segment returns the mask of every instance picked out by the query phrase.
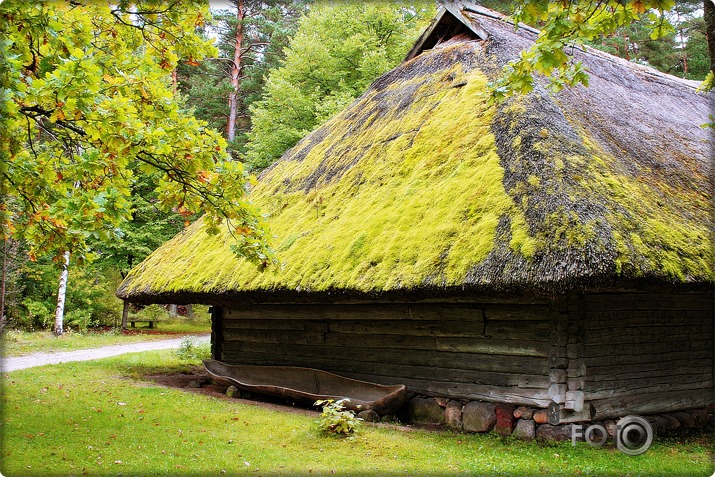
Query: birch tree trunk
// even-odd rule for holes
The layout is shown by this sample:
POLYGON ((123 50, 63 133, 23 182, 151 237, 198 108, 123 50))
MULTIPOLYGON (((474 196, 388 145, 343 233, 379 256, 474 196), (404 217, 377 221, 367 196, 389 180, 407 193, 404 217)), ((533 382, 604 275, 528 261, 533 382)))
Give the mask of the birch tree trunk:
POLYGON ((59 282, 57 305, 55 313, 55 320, 54 333, 57 337, 63 334, 63 321, 68 274, 68 270, 70 258, 70 252, 66 251, 63 256, 64 260, 59 282))
POLYGON ((232 89, 229 96, 229 114, 227 128, 227 138, 229 142, 235 139, 240 83, 242 48, 244 29, 243 22, 245 18, 244 0, 237 0, 237 23, 233 63, 231 71, 231 79, 232 89))

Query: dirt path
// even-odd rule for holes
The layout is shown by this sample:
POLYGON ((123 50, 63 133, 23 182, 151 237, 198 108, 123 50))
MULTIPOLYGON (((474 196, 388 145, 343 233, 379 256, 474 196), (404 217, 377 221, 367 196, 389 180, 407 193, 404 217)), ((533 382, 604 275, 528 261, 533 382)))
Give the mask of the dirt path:
MULTIPOLYGON (((156 350, 178 348, 185 336, 184 337, 157 341, 142 342, 123 345, 115 345, 75 351, 47 353, 39 353, 17 357, 4 358, 0 359, 0 372, 7 372, 50 364, 77 361, 84 361, 109 357, 129 353, 156 350)), ((197 343, 210 342, 210 334, 195 335, 197 343)))

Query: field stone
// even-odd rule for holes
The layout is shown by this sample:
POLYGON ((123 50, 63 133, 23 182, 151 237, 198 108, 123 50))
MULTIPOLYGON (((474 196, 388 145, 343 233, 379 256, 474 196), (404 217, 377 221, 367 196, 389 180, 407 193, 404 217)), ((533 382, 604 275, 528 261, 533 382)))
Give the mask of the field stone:
POLYGON ((443 397, 436 397, 435 400, 440 407, 445 408, 448 402, 450 401, 449 398, 443 397))
POLYGON ((681 425, 680 421, 675 417, 669 414, 664 414, 660 416, 663 417, 667 422, 667 426, 668 430, 678 429, 682 426, 681 425))
POLYGON ((650 424, 653 430, 656 435, 662 435, 667 432, 667 423, 666 419, 658 415, 653 415, 651 416, 647 416, 646 419, 650 424))
POLYGON ((197 380, 192 380, 187 383, 187 387, 192 388, 201 388, 201 383, 197 380))
POLYGON ((547 410, 543 409, 537 411, 533 414, 533 418, 537 424, 544 424, 548 422, 548 414, 547 410))
POLYGON ((690 412, 675 412, 671 414, 681 422, 681 427, 686 428, 691 428, 695 427, 695 420, 690 412))
POLYGON ((603 421, 603 426, 606 430, 610 438, 614 438, 616 429, 616 424, 615 420, 609 420, 611 419, 603 421))
POLYGON ((487 432, 491 430, 496 423, 495 404, 491 403, 479 402, 473 401, 466 404, 463 409, 462 417, 464 430, 470 432, 487 432))
POLYGON ((525 419, 529 420, 534 418, 535 409, 524 406, 519 406, 514 410, 513 414, 515 418, 521 419, 525 419))
POLYGON ((445 419, 444 412, 434 399, 430 398, 421 398, 417 397, 410 400, 408 404, 409 421, 416 424, 443 424, 445 419))
POLYGON ((451 428, 460 430, 463 427, 462 414, 463 405, 460 401, 452 400, 447 403, 444 413, 446 425, 451 428))
POLYGON ((571 440, 572 432, 572 426, 569 424, 558 425, 542 424, 536 429, 536 437, 550 441, 566 441, 571 440))
POLYGON ((371 409, 370 409, 359 412, 357 415, 358 418, 363 420, 367 422, 379 422, 380 418, 379 414, 375 411, 371 409))
POLYGON ((696 427, 701 427, 705 425, 708 421, 709 415, 706 409, 698 409, 691 412, 694 419, 696 427))
POLYGON ((530 419, 519 419, 517 422, 513 432, 512 431, 512 436, 518 439, 522 439, 533 440, 535 437, 536 428, 536 424, 534 420, 530 419))
POLYGON ((237 387, 233 386, 229 386, 227 390, 226 391, 226 396, 230 398, 240 398, 241 396, 240 392, 237 387))
POLYGON ((715 415, 710 415, 708 421, 708 422, 705 427, 707 429, 705 430, 715 431, 715 415))
POLYGON ((514 410, 514 406, 508 405, 497 405, 495 409, 496 421, 494 431, 503 437, 507 437, 511 435, 514 427, 514 418, 513 414, 514 410))

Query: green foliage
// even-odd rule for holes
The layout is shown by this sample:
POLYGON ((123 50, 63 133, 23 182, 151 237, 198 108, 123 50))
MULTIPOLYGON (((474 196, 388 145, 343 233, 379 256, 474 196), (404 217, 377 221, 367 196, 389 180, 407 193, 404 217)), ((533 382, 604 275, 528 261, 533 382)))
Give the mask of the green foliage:
POLYGON ((19 316, 15 323, 21 327, 29 329, 37 328, 38 329, 43 329, 48 327, 52 323, 53 317, 51 309, 45 303, 28 298, 23 301, 23 305, 27 313, 19 316))
POLYGON ((533 76, 539 74, 546 76, 553 90, 557 91, 566 86, 588 85, 588 75, 580 62, 574 62, 565 52, 567 47, 579 47, 604 36, 610 36, 635 22, 647 31, 651 40, 674 35, 674 28, 667 20, 664 13, 675 6, 675 0, 609 0, 601 2, 578 1, 570 2, 546 2, 542 0, 522 0, 517 3, 512 18, 516 26, 521 22, 539 27, 541 32, 534 45, 521 53, 518 59, 510 62, 505 68, 503 77, 491 83, 493 100, 501 101, 514 94, 527 93, 534 89, 533 76))
POLYGON ((363 92, 372 81, 395 66, 401 61, 420 32, 434 14, 434 2, 393 0, 388 2, 362 2, 346 3, 318 2, 301 20, 296 34, 291 38, 283 65, 270 71, 262 100, 255 103, 251 109, 252 130, 248 135, 246 161, 253 170, 261 170, 268 166, 309 132, 349 104, 363 92))
POLYGON ((193 337, 185 337, 176 352, 181 362, 182 361, 199 361, 211 358, 211 347, 210 343, 200 343, 193 337))
MULTIPOLYGON (((114 295, 118 278, 114 272, 98 265, 93 264, 88 266, 72 268, 70 271, 66 296, 66 322, 71 329, 84 331, 89 327, 115 324, 119 318, 121 310, 121 303, 114 295)), ((46 329, 54 324, 54 315, 57 299, 57 283, 59 272, 55 264, 48 259, 42 258, 35 262, 24 261, 19 269, 17 279, 23 283, 18 305, 6 308, 9 326, 27 329, 46 329)))
POLYGON ((665 15, 672 29, 653 38, 653 17, 644 15, 628 24, 618 27, 615 31, 599 37, 587 43, 590 45, 631 61, 649 65, 667 73, 695 80, 703 80, 709 71, 709 58, 707 48, 705 25, 702 15, 702 0, 679 0, 665 15))
POLYGON ((77 329, 80 332, 86 332, 89 327, 95 324, 92 320, 92 312, 87 309, 74 309, 65 313, 64 318, 64 323, 65 327, 77 329))
POLYGON ((161 305, 155 304, 151 304, 141 309, 136 315, 138 319, 150 320, 155 321, 160 321, 165 320, 169 318, 169 312, 161 305))
MULTIPOLYGON (((305 11, 307 2, 300 0, 243 0, 244 18, 241 24, 243 31, 242 43, 241 68, 238 74, 239 90, 237 97, 237 127, 235 140, 229 144, 229 149, 235 159, 245 153, 246 135, 252 126, 248 108, 261 97, 268 69, 279 67, 279 63, 284 57, 283 50, 287 44, 289 36, 295 32, 299 16, 305 11)), ((218 57, 192 63, 182 62, 178 68, 179 85, 196 117, 206 121, 213 129, 223 132, 227 131, 228 97, 233 88, 231 78, 238 22, 237 11, 234 7, 230 10, 215 10, 209 23, 213 35, 217 36, 218 57)))
POLYGON ((120 238, 118 227, 131 219, 133 205, 130 199, 136 174, 156 174, 156 205, 166 211, 173 210, 187 218, 201 211, 209 233, 215 233, 223 221, 230 227, 236 251, 268 265, 271 254, 262 217, 245 196, 250 178, 241 164, 229 160, 224 139, 190 114, 179 97, 172 92, 171 74, 181 59, 195 61, 216 52, 210 43, 195 33, 207 14, 207 5, 199 1, 176 2, 162 6, 156 0, 122 1, 117 4, 94 2, 37 2, 10 0, 0 3, 0 31, 3 71, 0 86, 3 122, 0 131, 1 218, 2 235, 26 239, 32 258, 45 253, 57 257, 70 250, 74 260, 88 259, 91 241, 110 241, 120 238))
POLYGON ((336 401, 332 399, 326 400, 319 400, 314 403, 315 407, 322 407, 322 412, 319 419, 314 422, 318 425, 318 430, 325 435, 341 437, 346 437, 354 435, 358 430, 360 422, 353 411, 345 409, 343 405, 345 401, 349 401, 349 399, 341 399, 336 401))

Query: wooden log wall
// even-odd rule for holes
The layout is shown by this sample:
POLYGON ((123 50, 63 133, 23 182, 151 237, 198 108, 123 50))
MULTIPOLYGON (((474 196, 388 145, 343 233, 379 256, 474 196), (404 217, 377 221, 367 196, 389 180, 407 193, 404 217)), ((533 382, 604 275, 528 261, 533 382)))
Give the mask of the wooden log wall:
POLYGON ((572 349, 574 362, 578 361, 582 366, 573 368, 582 370, 570 374, 569 383, 583 391, 585 400, 594 407, 594 420, 630 414, 658 413, 703 407, 713 402, 713 295, 704 293, 660 294, 626 294, 604 293, 585 295, 583 302, 585 333, 582 347, 572 349))
POLYGON ((347 376, 387 384, 404 383, 411 391, 430 395, 512 403, 545 408, 550 404, 549 388, 554 379, 566 380, 565 371, 555 378, 550 360, 554 356, 551 342, 556 329, 552 307, 544 304, 526 304, 516 305, 424 303, 418 304, 284 305, 254 305, 223 309, 216 326, 220 326, 220 346, 215 346, 216 358, 228 363, 301 366, 318 368, 347 376))

